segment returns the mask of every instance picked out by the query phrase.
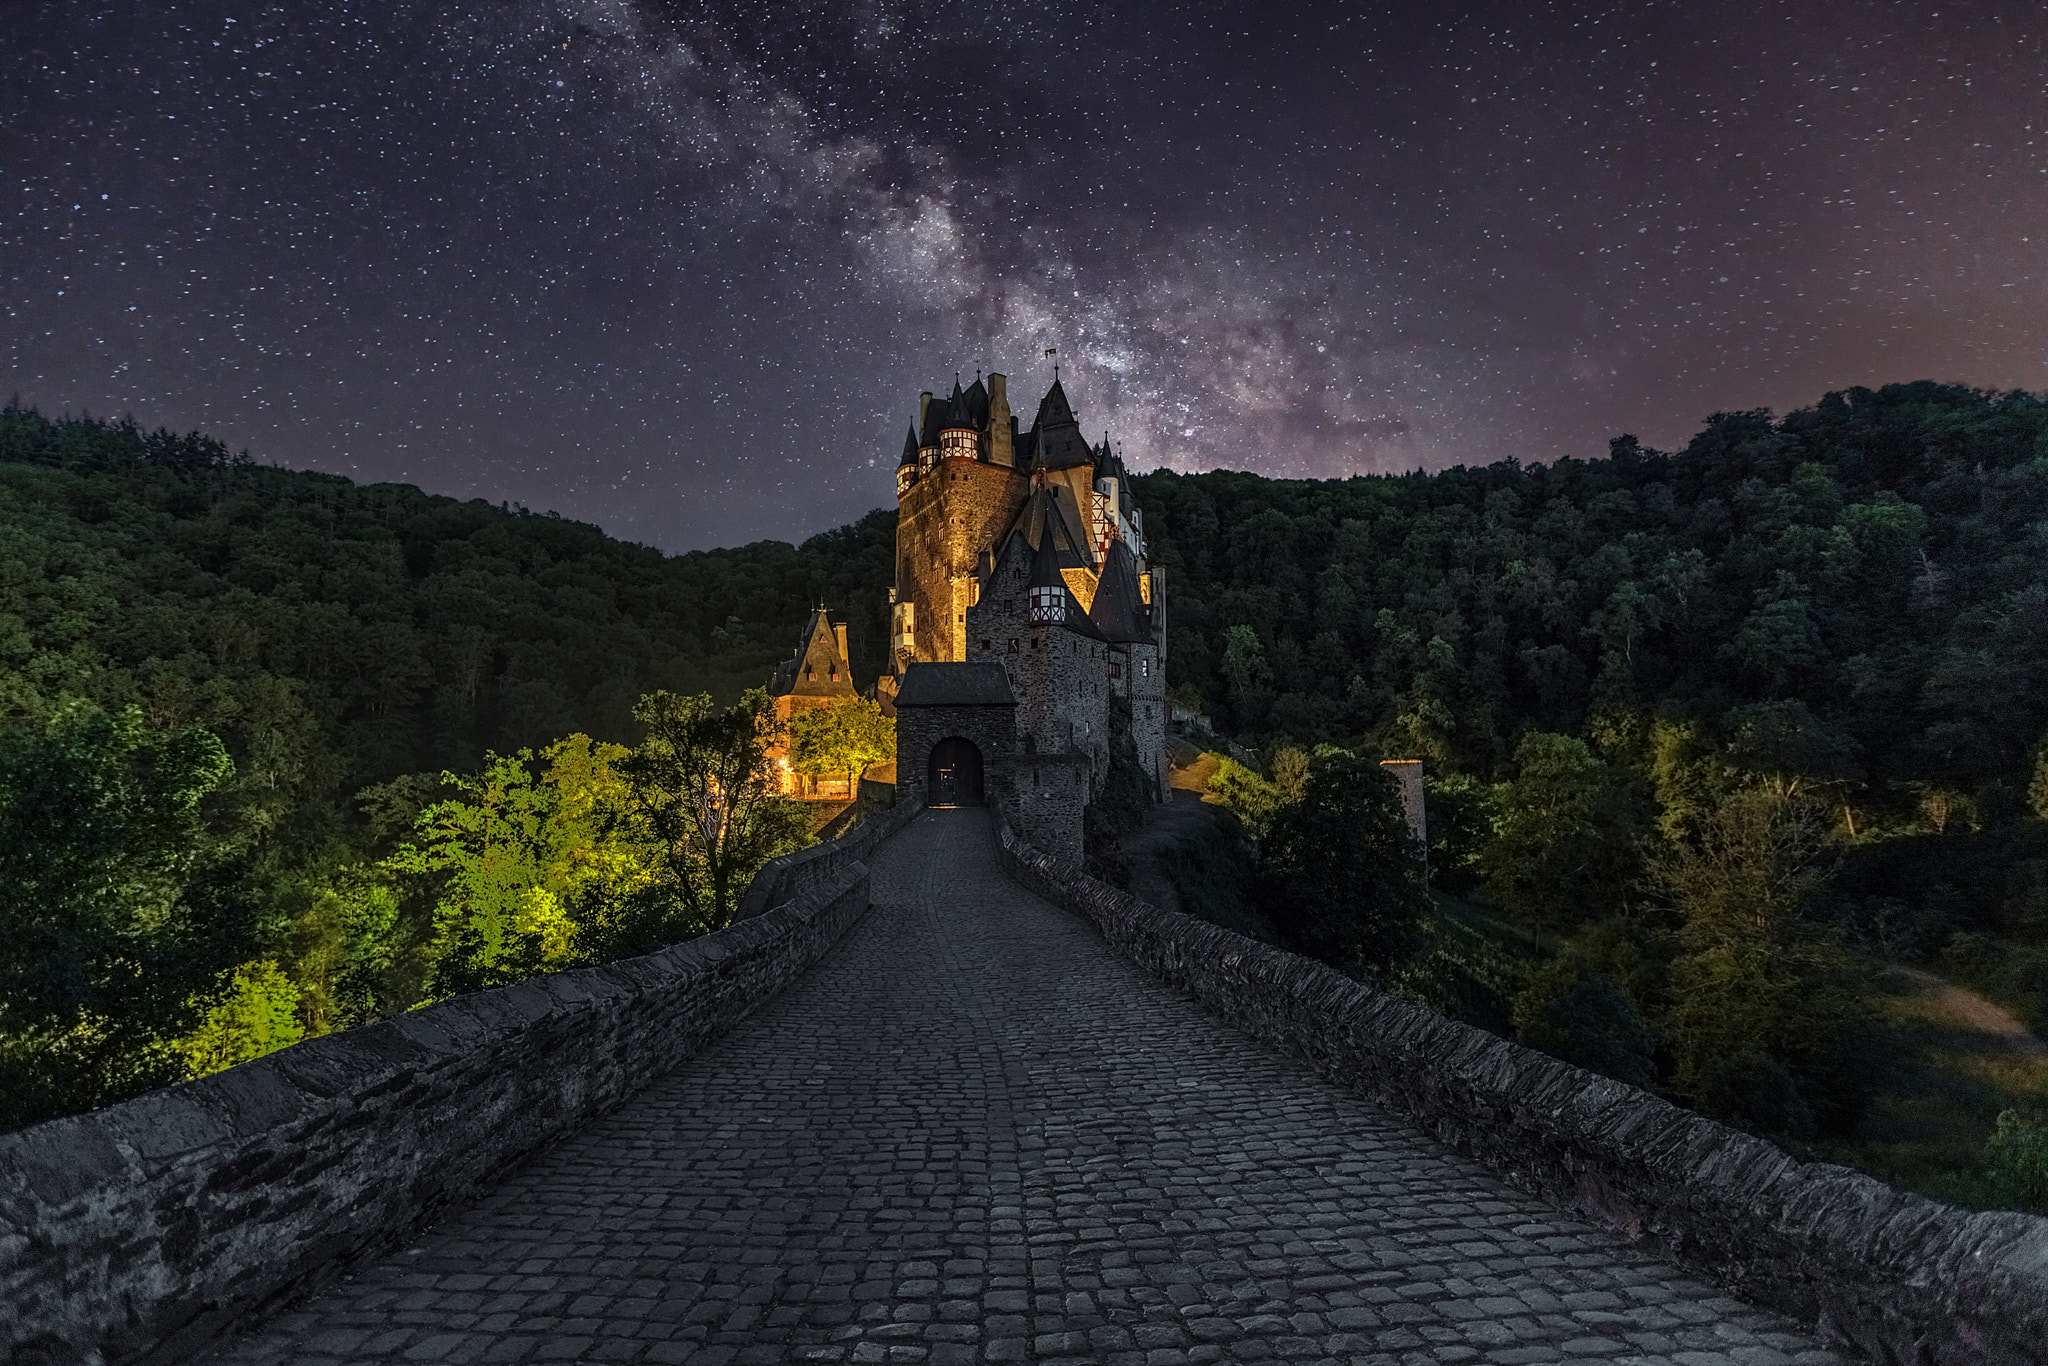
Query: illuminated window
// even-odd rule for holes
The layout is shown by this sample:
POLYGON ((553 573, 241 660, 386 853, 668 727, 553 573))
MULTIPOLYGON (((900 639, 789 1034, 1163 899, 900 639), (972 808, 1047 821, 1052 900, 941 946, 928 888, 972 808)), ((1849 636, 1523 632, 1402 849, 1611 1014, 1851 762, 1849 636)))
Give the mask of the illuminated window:
POLYGON ((1065 588, 1058 586, 1042 586, 1030 588, 1029 619, 1034 623, 1059 623, 1065 620, 1065 588))
POLYGON ((1149 658, 1141 658, 1140 663, 1141 667, 1140 674, 1141 677, 1149 677, 1149 666, 1150 662, 1149 658))

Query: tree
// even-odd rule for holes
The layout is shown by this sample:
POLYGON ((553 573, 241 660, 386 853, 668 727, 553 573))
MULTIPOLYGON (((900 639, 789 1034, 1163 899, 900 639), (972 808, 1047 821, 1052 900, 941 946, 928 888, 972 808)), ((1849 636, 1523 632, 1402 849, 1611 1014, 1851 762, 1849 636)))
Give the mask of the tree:
POLYGON ((1677 911, 1682 952, 1671 968, 1672 1005, 1662 1024, 1674 1063, 1671 1085, 1680 1096, 1712 1114, 1796 1138, 1809 1138, 1852 1117, 1859 1105, 1856 1051, 1870 1024, 1853 967, 1836 939, 1801 917, 1801 906, 1826 882, 1832 867, 1826 843, 1826 821, 1813 802, 1767 790, 1748 790, 1728 796, 1701 822, 1695 839, 1672 847, 1647 865, 1647 883, 1677 911))
POLYGON ((2016 1106, 2002 1111, 1997 1117, 1995 1130, 1986 1142, 1983 1164, 1992 1192, 2001 1203, 2048 1214, 2048 1090, 2044 1090, 2016 1106))
POLYGON ((788 744, 791 766, 799 773, 814 776, 848 773, 850 795, 858 795, 859 775, 870 765, 895 758, 895 729, 893 720, 883 714, 879 701, 856 695, 835 700, 825 706, 798 711, 788 723, 788 744))
POLYGON ((249 962, 222 974, 220 986, 206 1009, 202 1023, 194 1033, 178 1041, 178 1051, 184 1056, 187 1078, 200 1078, 299 1042, 306 1034, 298 1018, 300 990, 272 959, 249 962))
POLYGON ((387 861, 395 872, 441 879, 435 912, 435 992, 445 995, 510 981, 587 962, 600 955, 591 941, 635 914, 664 869, 659 844, 621 771, 629 751, 577 734, 535 753, 525 749, 510 757, 490 756, 478 775, 443 774, 444 782, 462 795, 427 807, 416 820, 416 840, 387 861))
POLYGON ((71 700, 41 722, 15 721, 0 729, 0 1124, 17 1124, 68 1108, 101 1103, 139 1085, 175 1078, 184 1071, 173 1041, 196 1024, 221 972, 249 958, 264 927, 244 885, 244 864, 208 830, 201 803, 230 780, 234 768, 217 737, 195 726, 167 735, 151 730, 138 707, 112 712, 71 700))
POLYGON ((1515 751, 1516 776, 1495 791, 1490 834, 1474 859, 1486 897, 1539 933, 1575 927, 1602 914, 1624 910, 1635 869, 1634 836, 1640 820, 1622 778, 1575 736, 1535 732, 1524 737, 1515 751))
POLYGON ((2044 739, 2037 749, 2033 770, 2028 790, 2028 801, 2034 813, 2044 821, 2048 821, 2048 739, 2044 739))
POLYGON ((1418 927, 1427 910, 1420 852, 1408 829, 1397 780, 1372 759, 1324 746, 1310 757, 1300 799, 1275 807, 1257 847, 1268 874, 1265 914, 1292 947, 1315 958, 1372 976, 1385 976, 1419 948, 1418 927))
POLYGON ((765 756, 773 725, 773 711, 765 689, 749 689, 734 706, 718 710, 709 695, 683 696, 661 690, 643 697, 633 714, 648 729, 645 741, 619 764, 639 809, 655 833, 671 885, 686 904, 697 928, 710 931, 726 926, 747 883, 766 862, 809 843, 809 817, 802 804, 780 798, 771 781, 765 756))

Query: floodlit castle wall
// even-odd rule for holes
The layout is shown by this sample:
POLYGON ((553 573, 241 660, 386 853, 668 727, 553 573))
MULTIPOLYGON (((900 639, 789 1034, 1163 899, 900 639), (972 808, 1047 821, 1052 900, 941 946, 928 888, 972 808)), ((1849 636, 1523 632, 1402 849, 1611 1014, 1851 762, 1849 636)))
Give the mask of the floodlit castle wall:
POLYGON ((996 543, 1022 508, 1029 483, 1012 469, 969 459, 946 459, 921 474, 899 498, 897 601, 912 604, 915 657, 930 662, 965 660, 965 613, 974 601, 976 564, 984 550, 996 543))

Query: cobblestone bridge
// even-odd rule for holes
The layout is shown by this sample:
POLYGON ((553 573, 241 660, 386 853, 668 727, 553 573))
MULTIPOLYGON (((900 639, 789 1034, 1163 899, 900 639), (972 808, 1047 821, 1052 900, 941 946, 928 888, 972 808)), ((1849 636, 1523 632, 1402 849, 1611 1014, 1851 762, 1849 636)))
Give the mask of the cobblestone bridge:
POLYGON ((727 1037, 620 1108, 515 1170, 489 1197, 440 1224, 407 1251, 283 1315, 214 1359, 242 1363, 480 1362, 1077 1361, 1153 1366, 1235 1360, 1401 1363, 1592 1361, 1762 1365, 1838 1361, 1799 1327, 1714 1289, 1522 1194, 1390 1115, 1264 1050, 1119 960, 1082 924, 1023 891, 1001 871, 985 814, 965 810, 924 814, 875 855, 870 913, 822 963, 727 1037))

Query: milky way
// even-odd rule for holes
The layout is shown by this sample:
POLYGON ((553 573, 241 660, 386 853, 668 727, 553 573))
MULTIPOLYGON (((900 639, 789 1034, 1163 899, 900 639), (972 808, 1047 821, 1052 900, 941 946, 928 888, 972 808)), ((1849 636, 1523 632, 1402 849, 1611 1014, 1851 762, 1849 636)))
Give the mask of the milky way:
POLYGON ((210 431, 266 460, 558 511, 669 549, 801 536, 891 501, 891 470, 919 390, 1004 369, 1027 415, 1056 358, 1085 425, 1121 444, 1128 464, 1321 476, 1599 453, 1617 432, 1675 446, 1712 410, 1803 405, 1830 388, 1918 379, 2048 390, 2048 20, 2033 3, 1222 4, 659 5, 628 0, 95 6, 16 5, 0 62, 0 297, 9 336, 1 387, 38 406, 210 431))

